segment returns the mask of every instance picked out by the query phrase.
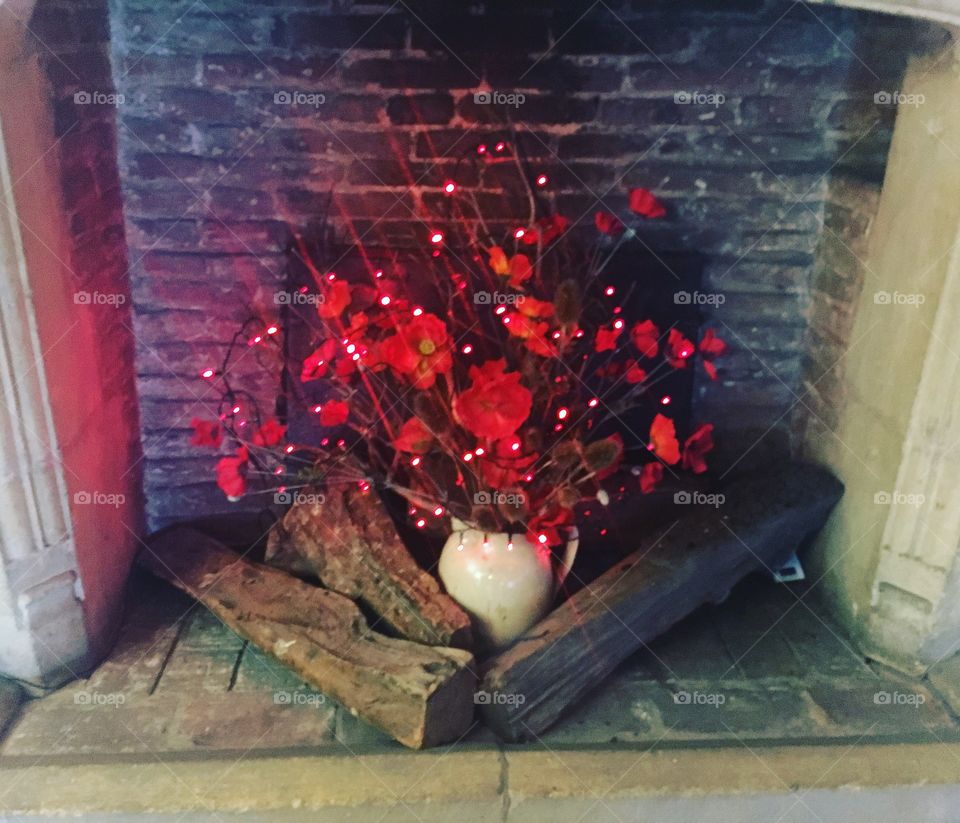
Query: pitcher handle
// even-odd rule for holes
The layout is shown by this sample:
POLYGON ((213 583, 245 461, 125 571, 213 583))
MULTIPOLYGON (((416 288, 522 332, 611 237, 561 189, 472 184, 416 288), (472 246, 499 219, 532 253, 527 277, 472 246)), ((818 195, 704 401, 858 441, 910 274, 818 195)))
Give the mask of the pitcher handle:
POLYGON ((565 552, 556 573, 557 584, 557 590, 562 586, 570 572, 574 563, 577 553, 579 545, 579 533, 577 527, 573 526, 569 533, 569 539, 566 545, 565 552))

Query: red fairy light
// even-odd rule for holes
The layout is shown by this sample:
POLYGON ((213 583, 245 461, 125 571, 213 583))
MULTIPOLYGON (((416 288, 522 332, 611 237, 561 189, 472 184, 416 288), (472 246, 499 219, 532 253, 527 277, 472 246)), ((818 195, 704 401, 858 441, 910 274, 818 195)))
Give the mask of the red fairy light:
POLYGON ((430 236, 430 242, 436 245, 442 243, 444 238, 444 234, 440 231, 433 231, 430 236))
POLYGON ((613 296, 615 293, 615 288, 611 286, 610 286, 605 289, 605 294, 608 296, 613 296))
POLYGON ((420 307, 416 307, 413 311, 412 313, 414 317, 418 317, 422 315, 424 310, 420 307))
POLYGON ((512 551, 514 547, 514 545, 512 541, 507 542, 507 547, 506 547, 508 551, 512 551))
POLYGON ((257 344, 261 342, 263 338, 259 334, 248 341, 248 345, 252 346, 257 344))
POLYGON ((525 229, 521 228, 517 228, 514 232, 514 239, 520 239, 526 234, 525 229))
POLYGON ((330 272, 327 276, 328 281, 332 282, 332 281, 336 280, 336 275, 334 272, 330 272))
POLYGON ((618 319, 613 323, 614 328, 618 329, 618 330, 623 328, 624 326, 624 321, 620 319, 618 319))
POLYGON ((416 508, 412 507, 411 506, 408 510, 408 514, 412 516, 416 514, 416 508))
POLYGON ((614 315, 618 315, 622 313, 622 306, 618 306, 613 309, 613 313, 614 315))
POLYGON ((503 316, 503 323, 508 326, 511 321, 511 319, 509 316, 505 316, 504 318, 503 316))
POLYGON ((457 188, 456 183, 449 179, 443 186, 445 193, 449 194, 453 194, 457 188))
POLYGON ((347 353, 353 354, 356 350, 356 345, 351 343, 351 344, 347 345, 346 349, 347 353))
POLYGON ((559 339, 561 335, 560 331, 558 330, 553 333, 552 337, 555 339, 559 339))
POLYGON ((268 335, 272 335, 277 333, 279 329, 276 325, 271 325, 266 328, 265 333, 268 335))
POLYGON ((542 533, 538 535, 538 539, 539 543, 544 544, 547 542, 547 536, 542 533))
POLYGON ((318 414, 322 411, 322 406, 319 404, 315 406, 314 405, 313 412, 318 414))
POLYGON ((592 398, 588 403, 589 407, 593 408, 597 406, 599 402, 598 398, 592 398))
POLYGON ((285 447, 285 453, 289 454, 293 452, 296 448, 292 445, 289 445, 285 447))
POLYGON ((441 506, 437 506, 434 510, 433 514, 437 517, 438 517, 442 516, 444 512, 444 508, 441 506))
POLYGON ((391 303, 391 298, 387 295, 385 295, 381 297, 379 302, 383 306, 387 306, 391 303))
POLYGON ((462 353, 466 355, 470 354, 473 350, 473 349, 472 345, 468 344, 467 344, 462 347, 462 353))
POLYGON ((477 147, 477 153, 481 155, 482 155, 486 154, 488 150, 486 144, 479 144, 477 147))
POLYGON ((661 400, 661 404, 665 406, 670 404, 671 402, 671 397, 669 396, 664 396, 661 400))
POLYGON ((606 536, 608 530, 605 528, 604 528, 600 530, 600 535, 602 536, 606 536))
POLYGON ((279 476, 283 474, 284 470, 282 466, 278 466, 274 471, 274 474, 279 476))
POLYGON ((415 457, 409 462, 411 462, 411 466, 415 467, 419 466, 421 462, 421 458, 418 456, 419 457, 415 457))
POLYGON ((416 521, 416 526, 419 528, 424 528, 426 524, 426 523, 425 519, 421 518, 416 521))
POLYGON ((359 353, 354 353, 352 356, 352 360, 357 361, 359 361, 360 357, 360 353, 358 352, 359 353))
POLYGON ((232 413, 235 415, 240 413, 241 409, 239 405, 233 406, 232 413))
POLYGON ((520 449, 521 445, 519 441, 514 441, 511 445, 511 447, 510 447, 512 451, 517 451, 520 449))
POLYGON ((525 475, 523 479, 527 482, 532 482, 533 478, 533 474, 531 473, 526 475, 525 475))
POLYGON ((485 451, 482 447, 478 447, 474 450, 474 454, 478 457, 482 456, 485 452, 485 451))
POLYGON ((202 378, 208 379, 212 378, 216 373, 214 369, 209 368, 200 373, 202 378))
POLYGON ((382 278, 384 274, 383 270, 377 270, 374 274, 375 278, 378 279, 382 278))
POLYGON ((558 420, 563 420, 567 418, 569 412, 567 408, 563 407, 558 410, 557 414, 558 420))
POLYGON ((278 488, 278 492, 281 493, 285 492, 286 491, 286 487, 285 486, 281 486, 278 488))
POLYGON ((559 423, 557 423, 554 427, 554 432, 559 432, 563 430, 563 425, 559 423))
POLYGON ((495 151, 499 153, 504 151, 506 147, 505 143, 501 141, 502 142, 498 142, 495 146, 495 151))
POLYGON ((321 440, 320 445, 324 447, 328 446, 330 442, 329 438, 325 437, 321 440))
POLYGON ((575 336, 578 339, 583 337, 585 332, 581 329, 582 330, 578 330, 575 336))
POLYGON ((536 179, 537 185, 542 187, 547 185, 548 179, 545 174, 540 174, 536 179))
POLYGON ((504 314, 506 311, 506 307, 504 306, 500 306, 495 310, 495 314, 500 315, 504 314))
POLYGON ((474 456, 472 452, 468 452, 464 454, 462 458, 464 462, 468 462, 472 460, 474 456))

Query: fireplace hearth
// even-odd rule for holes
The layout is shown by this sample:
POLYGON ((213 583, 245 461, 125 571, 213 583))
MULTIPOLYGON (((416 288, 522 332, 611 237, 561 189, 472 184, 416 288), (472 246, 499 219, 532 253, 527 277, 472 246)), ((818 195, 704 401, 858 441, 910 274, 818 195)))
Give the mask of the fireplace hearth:
MULTIPOLYGON (((457 8, 427 0, 386 3, 208 0, 0 0, 0 675, 0 765, 1 814, 292 812, 294 799, 332 819, 372 794, 359 819, 460 814, 466 797, 500 821, 587 814, 593 803, 618 820, 639 797, 650 814, 722 816, 742 801, 763 819, 884 819, 884 797, 943 816, 960 780, 931 751, 960 747, 960 461, 960 368, 953 331, 960 307, 957 4, 944 0, 569 2, 530 7, 493 0, 457 8), (156 566, 158 530, 198 527, 246 558, 262 559, 263 535, 301 498, 333 494, 320 458, 296 475, 290 467, 323 450, 342 452, 346 481, 387 502, 357 533, 383 535, 395 528, 435 590, 444 518, 510 543, 519 536, 556 567, 577 538, 580 551, 546 618, 510 646, 463 663, 481 698, 454 734, 395 734, 410 746, 443 743, 435 754, 403 752, 377 728, 363 691, 316 676, 276 627, 241 596, 259 572, 238 564, 229 604, 174 559, 156 566), (294 770, 274 795, 225 778, 243 752, 272 773, 322 754, 332 787, 346 758, 395 775, 426 757, 455 786, 476 757, 477 783, 456 798, 439 779, 419 794, 346 781, 341 794, 310 789, 294 770), (777 543, 767 526, 780 497, 741 522, 723 495, 752 477, 788 478, 803 463, 831 480, 802 502, 817 511, 777 543), (402 434, 376 443, 359 403, 340 406, 329 379, 377 371, 434 400, 411 405, 402 434), (223 760, 224 787, 213 804, 97 789, 151 769, 152 756, 192 787, 223 760), (545 440, 570 430, 569 471, 547 496, 535 490, 545 440), (457 299, 478 316, 480 276, 533 304, 502 305, 465 338, 457 299), (555 359, 581 335, 590 343, 572 377, 521 365, 517 351, 555 359), (558 236, 573 249, 560 265, 591 286, 541 294, 558 236), (505 367, 456 371, 432 319, 450 327, 450 354, 494 362, 491 328, 504 337, 505 367), (418 319, 413 359, 389 336, 388 305, 418 319), (806 581, 775 584, 768 571, 797 548, 806 581), (703 779, 687 791, 662 771, 672 752, 703 779), (480 705, 518 677, 532 705, 480 705), (780 781, 733 779, 721 759, 750 772, 761 761, 780 781), (599 417, 637 385, 649 387, 633 408, 599 417), (687 532, 703 513, 728 543, 687 532), (477 494, 462 466, 497 468, 477 494), (590 771, 599 764, 631 785, 624 795, 590 771), (343 286, 348 307, 329 316, 322 307, 343 286), (172 587, 147 577, 134 561, 139 552, 172 587), (843 785, 867 790, 845 813, 843 785), (510 429, 527 391, 535 412, 510 429), (174 589, 184 586, 240 635, 174 589), (449 449, 463 464, 455 473, 439 459, 449 449), (701 551, 702 580, 683 564, 701 551), (608 378, 628 388, 605 395, 608 378)), ((350 631, 408 636, 359 594, 342 591, 295 557, 284 571, 353 601, 350 631)), ((429 727, 434 660, 417 683, 429 727)), ((295 607, 278 623, 303 629, 324 610, 297 616, 295 607)), ((370 402, 403 400, 379 377, 370 402)), ((392 585, 388 563, 361 590, 392 585)), ((381 694, 408 694, 401 676, 381 694)))

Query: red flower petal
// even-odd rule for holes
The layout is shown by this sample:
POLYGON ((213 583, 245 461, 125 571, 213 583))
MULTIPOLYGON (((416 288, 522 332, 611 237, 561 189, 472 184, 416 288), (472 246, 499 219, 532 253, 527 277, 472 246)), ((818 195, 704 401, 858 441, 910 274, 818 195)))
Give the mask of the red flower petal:
POLYGON ((617 341, 622 330, 614 328, 605 328, 601 327, 597 332, 595 342, 595 351, 599 352, 615 350, 617 347, 617 341))
POLYGON ((666 214, 666 209, 658 199, 648 190, 644 188, 634 188, 629 193, 629 208, 636 214, 650 219, 663 218, 666 214))
POLYGON ((622 233, 625 227, 623 223, 614 215, 608 212, 598 211, 595 215, 595 223, 596 227, 601 233, 611 236, 616 236, 622 233))
POLYGON ((321 425, 329 427, 337 426, 346 422, 349 416, 349 407, 347 403, 339 400, 331 400, 321 405, 320 420, 321 425))
POLYGON ((640 486, 642 494, 648 494, 654 491, 657 485, 661 482, 664 472, 664 467, 662 463, 654 461, 644 465, 640 477, 640 486))
POLYGON ((706 330, 699 344, 699 349, 704 355, 715 356, 720 356, 727 350, 727 344, 722 339, 716 336, 715 332, 712 328, 706 330))
POLYGON ((219 421, 209 421, 193 418, 190 425, 194 428, 194 432, 190 440, 191 444, 197 446, 207 446, 216 448, 221 445, 223 437, 223 431, 219 421))
POLYGON ((660 333, 658 328, 650 319, 636 323, 631 330, 631 338, 634 344, 642 356, 648 358, 656 357, 659 350, 659 344, 658 342, 660 333))
POLYGON ((279 423, 274 417, 268 420, 258 429, 253 434, 252 441, 255 445, 263 447, 272 447, 282 441, 287 430, 286 426, 279 423))
POLYGON ((417 454, 424 454, 429 450, 433 437, 431 432, 419 418, 409 418, 402 426, 393 443, 394 447, 399 451, 417 454))
POLYGON ((658 413, 651 424, 650 433, 650 450, 658 457, 669 465, 673 465, 680 461, 681 456, 674 423, 670 418, 658 413))
POLYGON ((707 470, 707 465, 703 457, 714 448, 712 433, 714 428, 713 424, 703 424, 692 434, 688 437, 684 444, 682 468, 690 470, 697 474, 701 474, 707 470))

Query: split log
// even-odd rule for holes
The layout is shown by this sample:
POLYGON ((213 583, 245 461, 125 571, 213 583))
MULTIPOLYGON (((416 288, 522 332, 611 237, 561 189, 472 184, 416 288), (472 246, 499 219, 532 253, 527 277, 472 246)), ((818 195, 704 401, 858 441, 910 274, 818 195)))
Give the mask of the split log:
POLYGON ((430 645, 472 648, 471 624, 469 617, 452 599, 442 592, 436 579, 419 567, 403 543, 383 503, 376 494, 350 488, 317 496, 318 501, 296 502, 273 529, 268 540, 266 562, 301 576, 316 578, 324 587, 361 603, 378 616, 391 632, 411 640, 430 645))
POLYGON ((731 483, 720 506, 700 506, 662 534, 644 539, 638 550, 582 589, 530 630, 524 639, 486 663, 481 690, 491 696, 480 708, 484 720, 503 739, 513 741, 529 739, 546 729, 633 653, 703 604, 722 601, 741 578, 757 569, 776 569, 823 525, 844 488, 828 471, 808 464, 787 463, 773 471, 757 474, 731 483))
POLYGON ((245 560, 210 537, 189 528, 175 527, 153 535, 138 560, 145 568, 196 598, 233 630, 296 671, 307 683, 342 703, 346 708, 411 748, 422 748, 456 740, 469 728, 473 718, 476 680, 471 653, 458 649, 425 646, 406 640, 387 637, 371 630, 356 604, 341 595, 309 584, 283 572, 245 560))

